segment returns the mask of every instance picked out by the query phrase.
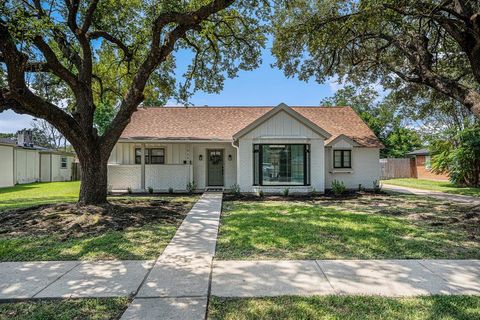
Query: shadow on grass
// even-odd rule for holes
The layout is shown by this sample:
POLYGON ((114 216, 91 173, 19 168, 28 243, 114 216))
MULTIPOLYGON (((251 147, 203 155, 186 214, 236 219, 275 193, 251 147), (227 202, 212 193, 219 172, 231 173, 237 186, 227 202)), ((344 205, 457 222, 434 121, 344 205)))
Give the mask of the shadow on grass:
POLYGON ((209 319, 234 319, 238 320, 261 319, 267 320, 288 319, 420 319, 424 320, 453 319, 471 320, 480 318, 480 297, 468 296, 435 296, 412 298, 390 298, 366 296, 340 296, 308 297, 291 297, 285 296, 272 298, 250 298, 246 299, 234 298, 222 298, 214 297, 210 300, 209 319))
POLYGON ((222 221, 217 247, 217 258, 222 259, 256 259, 260 258, 303 259, 370 259, 403 258, 407 259, 430 258, 480 258, 480 244, 470 241, 464 231, 454 229, 449 225, 433 227, 429 225, 410 221, 399 217, 376 214, 357 213, 319 205, 314 205, 283 203, 228 203, 222 221))

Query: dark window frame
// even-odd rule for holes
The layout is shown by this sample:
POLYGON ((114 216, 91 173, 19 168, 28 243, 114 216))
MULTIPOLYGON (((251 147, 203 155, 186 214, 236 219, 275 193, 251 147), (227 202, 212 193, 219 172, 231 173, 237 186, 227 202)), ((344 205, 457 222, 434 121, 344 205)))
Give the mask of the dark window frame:
POLYGON ((265 143, 263 144, 253 144, 252 154, 253 156, 253 185, 256 186, 283 187, 306 186, 311 186, 311 172, 310 167, 311 163, 310 152, 311 144, 287 143, 265 143), (268 146, 277 145, 297 145, 303 146, 303 164, 304 162, 303 171, 303 184, 263 184, 263 146, 268 146), (256 153, 258 153, 258 166, 256 169, 255 156, 256 153), (255 175, 257 168, 258 177, 255 175))
MULTIPOLYGON (((165 148, 144 148, 145 152, 145 164, 165 164, 165 148), (152 156, 152 150, 163 150, 163 155, 161 156, 152 156), (157 158, 161 158, 163 160, 159 163, 154 163, 151 161, 153 157, 157 158)), ((142 148, 135 148, 134 151, 134 163, 137 165, 141 164, 141 157, 142 153, 141 152, 142 148), (139 151, 139 155, 137 155, 137 151, 139 151)))
POLYGON ((336 169, 351 169, 352 167, 352 150, 348 149, 337 149, 333 150, 333 167, 336 169), (337 151, 338 152, 340 153, 340 162, 341 162, 340 166, 337 166, 335 160, 337 151), (349 166, 346 166, 344 162, 344 154, 347 153, 348 153, 349 162, 349 166))
POLYGON ((67 169, 68 167, 68 158, 66 157, 61 157, 60 162, 60 168, 63 169, 67 169), (63 161, 64 160, 66 161, 63 161))

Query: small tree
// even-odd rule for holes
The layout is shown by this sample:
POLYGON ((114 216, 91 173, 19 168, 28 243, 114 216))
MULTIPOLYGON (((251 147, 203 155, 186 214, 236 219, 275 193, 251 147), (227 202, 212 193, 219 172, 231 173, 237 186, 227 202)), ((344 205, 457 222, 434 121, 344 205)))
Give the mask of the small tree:
POLYGON ((443 137, 434 141, 431 146, 432 158, 431 163, 433 172, 438 173, 445 173, 449 174, 451 181, 457 184, 462 185, 476 187, 480 186, 480 126, 466 129, 454 134, 451 138, 447 139, 443 137))
POLYGON ((106 203, 107 189, 107 161, 114 146, 139 105, 160 105, 172 97, 184 102, 194 90, 220 92, 225 77, 234 77, 240 69, 247 70, 257 67, 260 60, 260 49, 265 43, 264 29, 259 22, 265 20, 266 7, 257 1, 212 0, 120 1, 80 0, 51 1, 33 0, 8 0, 0 2, 0 112, 7 109, 46 120, 57 128, 74 148, 81 164, 82 176, 79 203, 84 204, 106 203), (178 72, 174 53, 180 50, 191 53, 191 63, 183 66, 185 83, 177 85, 178 72), (49 95, 44 90, 61 94, 49 95))

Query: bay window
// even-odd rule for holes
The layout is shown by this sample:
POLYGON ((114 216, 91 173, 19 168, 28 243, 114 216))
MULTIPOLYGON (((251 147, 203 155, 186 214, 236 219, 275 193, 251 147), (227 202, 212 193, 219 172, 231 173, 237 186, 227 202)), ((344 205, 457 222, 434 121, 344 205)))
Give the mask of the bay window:
POLYGON ((306 144, 255 144, 253 147, 253 158, 254 166, 253 171, 254 181, 254 185, 277 186, 306 185, 310 184, 309 178, 310 174, 309 169, 310 163, 310 146, 306 144))

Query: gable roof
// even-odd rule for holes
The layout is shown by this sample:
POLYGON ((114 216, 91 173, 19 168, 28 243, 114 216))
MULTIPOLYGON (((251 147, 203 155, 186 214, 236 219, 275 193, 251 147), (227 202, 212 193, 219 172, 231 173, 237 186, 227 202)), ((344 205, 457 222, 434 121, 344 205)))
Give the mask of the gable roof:
POLYGON ((277 114, 281 112, 285 112, 286 113, 318 134, 326 139, 330 138, 332 134, 330 134, 322 128, 308 119, 304 117, 293 109, 289 107, 286 104, 282 103, 277 106, 278 107, 273 108, 233 135, 233 138, 236 140, 240 138, 260 125, 277 114))
MULTIPOLYGON (((147 140, 151 139, 166 140, 205 140, 232 141, 234 135, 274 108, 270 107, 172 107, 140 108, 133 114, 130 122, 122 134, 121 139, 136 140, 147 140)), ((290 107, 296 112, 331 135, 324 143, 328 143, 343 134, 353 140, 361 146, 381 148, 383 146, 376 136, 360 118, 351 107, 290 107)))
POLYGON ((328 146, 332 146, 337 142, 341 140, 345 140, 346 141, 353 146, 359 146, 359 145, 356 141, 349 137, 344 134, 341 134, 339 135, 333 139, 329 139, 329 142, 324 145, 328 146))

